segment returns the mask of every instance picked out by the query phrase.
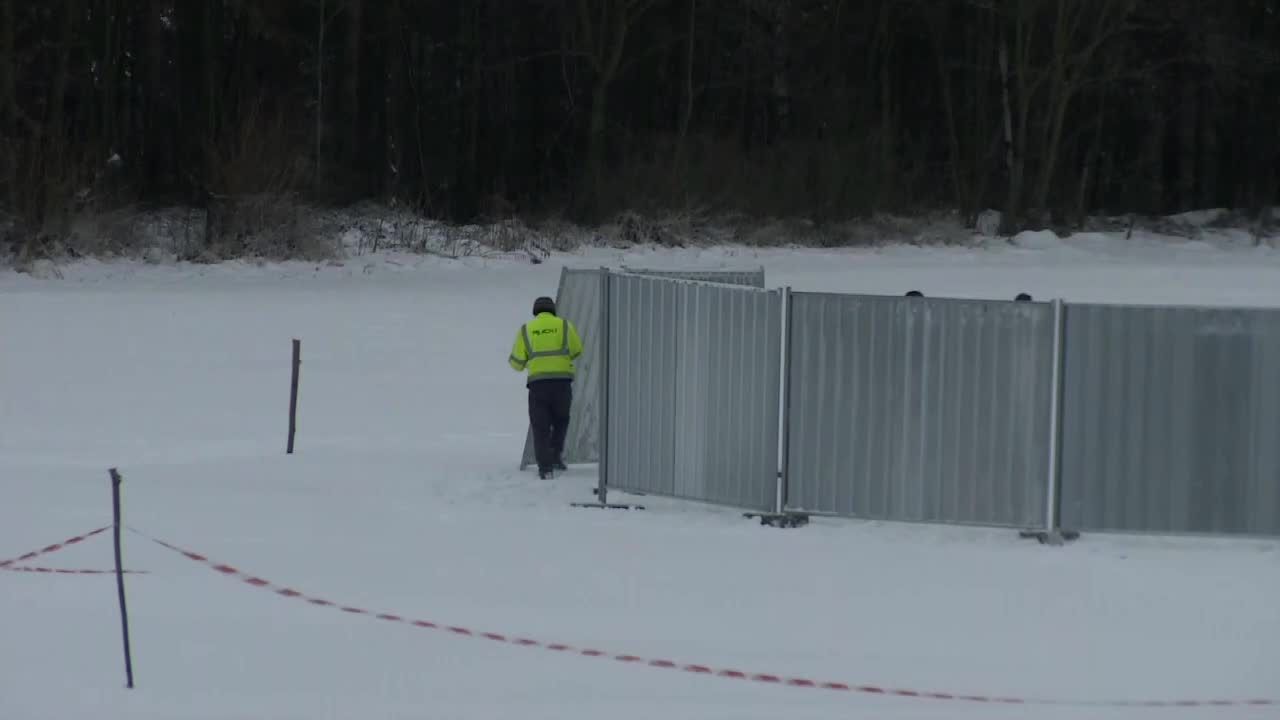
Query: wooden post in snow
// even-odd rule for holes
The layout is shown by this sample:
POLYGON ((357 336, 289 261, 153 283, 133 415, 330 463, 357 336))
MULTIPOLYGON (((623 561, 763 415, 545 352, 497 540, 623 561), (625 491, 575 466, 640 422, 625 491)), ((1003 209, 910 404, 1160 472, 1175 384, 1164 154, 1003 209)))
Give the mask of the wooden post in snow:
POLYGON ((127 685, 131 690, 134 686, 127 609, 124 581, 121 544, 121 514, 120 487, 122 479, 116 468, 111 468, 109 472, 112 490, 114 543, 115 569, 116 573, 119 608, 121 617, 124 655, 127 685))
POLYGON ((296 425, 296 419, 298 395, 300 366, 301 362, 300 355, 300 340, 295 338, 292 342, 292 371, 289 414, 289 424, 287 444, 287 454, 293 454, 295 445, 296 425))

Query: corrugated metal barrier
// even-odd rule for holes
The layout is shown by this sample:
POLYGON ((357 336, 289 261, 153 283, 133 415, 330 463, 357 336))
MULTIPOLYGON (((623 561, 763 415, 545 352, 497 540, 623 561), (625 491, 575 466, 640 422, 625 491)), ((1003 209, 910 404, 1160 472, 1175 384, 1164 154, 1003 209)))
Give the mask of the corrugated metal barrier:
MULTIPOLYGON (((559 314, 575 323, 584 343, 584 352, 577 363, 571 419, 563 458, 567 464, 586 464, 598 462, 600 457, 600 413, 602 402, 599 359, 603 352, 602 294, 604 269, 584 269, 562 268, 556 300, 559 314)), ((682 279, 756 287, 764 287, 764 269, 752 270, 639 270, 631 271, 682 279)), ((527 431, 520 464, 521 471, 536 464, 531 431, 527 431)))
POLYGON ((795 510, 876 519, 1043 528, 1046 524, 1051 445, 1054 306, 1038 303, 793 293, 790 301, 787 457, 787 508, 795 510))
POLYGON ((1280 311, 1118 306, 800 293, 696 282, 702 270, 677 277, 566 270, 560 290, 564 312, 582 326, 589 349, 581 368, 569 454, 572 462, 593 461, 603 449, 602 487, 769 512, 777 510, 876 519, 1055 530, 1280 535, 1280 311), (609 417, 606 437, 596 431, 601 411, 609 417))
POLYGON ((607 485, 611 488, 767 511, 777 509, 778 439, 782 292, 616 274, 610 278, 609 317, 607 485))
POLYGON ((1262 310, 1070 305, 1066 313, 1061 522, 1067 529, 1220 534, 1280 534, 1280 311, 1262 310))

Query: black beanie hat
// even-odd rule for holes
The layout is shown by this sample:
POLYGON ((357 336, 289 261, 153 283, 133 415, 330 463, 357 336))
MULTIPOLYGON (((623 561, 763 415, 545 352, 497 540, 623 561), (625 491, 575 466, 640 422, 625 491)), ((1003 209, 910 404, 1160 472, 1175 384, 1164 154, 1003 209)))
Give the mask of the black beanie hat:
POLYGON ((556 310, 554 299, 544 296, 536 299, 534 302, 532 311, 535 316, 542 313, 548 313, 555 314, 556 310))

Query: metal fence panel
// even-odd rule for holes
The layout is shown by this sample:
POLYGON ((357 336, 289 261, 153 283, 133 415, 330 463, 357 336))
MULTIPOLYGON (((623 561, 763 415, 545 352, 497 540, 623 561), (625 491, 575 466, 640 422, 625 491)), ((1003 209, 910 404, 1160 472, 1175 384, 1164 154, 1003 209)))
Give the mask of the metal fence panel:
MULTIPOLYGON (((562 270, 556 300, 558 314, 574 323, 583 341, 584 351, 576 364, 576 375, 573 385, 573 403, 563 459, 569 464, 598 462, 601 388, 599 364, 595 359, 601 357, 604 347, 601 312, 602 269, 566 269, 562 270)), ((526 434, 520 469, 536 465, 531 429, 526 434)))
POLYGON ((610 277, 609 320, 611 335, 608 341, 608 435, 607 482, 610 487, 664 495, 675 495, 675 472, 677 393, 677 360, 678 316, 681 306, 679 284, 629 277, 610 277))
POLYGON ((752 270, 691 270, 639 268, 624 265, 621 271, 631 274, 663 278, 737 285, 759 288, 763 289, 765 285, 765 271, 763 267, 752 270))
MULTIPOLYGON (((577 372, 574 384, 574 399, 564 455, 566 464, 586 464, 599 462, 601 389, 599 359, 603 350, 601 307, 601 279, 605 269, 583 269, 563 268, 556 299, 558 312, 575 324, 584 342, 584 352, 576 365, 577 372)), ((670 270, 628 269, 627 272, 724 284, 764 287, 765 279, 764 268, 753 271, 733 270, 670 270)), ((531 431, 527 431, 520 466, 522 470, 536 464, 531 431)))
POLYGON ((615 276, 610 279, 609 424, 607 471, 608 485, 618 489, 760 510, 775 510, 777 489, 781 322, 781 292, 630 276, 615 276))
POLYGON ((1040 303, 794 293, 790 296, 787 503, 788 509, 876 519, 1040 528, 1046 525, 1049 477, 1054 337, 1054 306, 1040 303))
POLYGON ((1280 311, 1256 310, 1069 305, 1066 316, 1061 494, 1061 519, 1064 529, 1267 535, 1280 535, 1280 360, 1280 311))

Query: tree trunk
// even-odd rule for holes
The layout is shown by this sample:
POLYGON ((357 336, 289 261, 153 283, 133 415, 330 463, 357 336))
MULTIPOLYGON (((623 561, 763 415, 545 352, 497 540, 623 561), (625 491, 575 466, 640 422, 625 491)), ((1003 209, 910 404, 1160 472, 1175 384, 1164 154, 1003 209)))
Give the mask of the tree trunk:
POLYGON ((607 102, 611 78, 600 76, 593 87, 588 130, 587 166, 589 173, 589 183, 588 194, 593 205, 603 182, 605 138, 607 123, 607 102))
POLYGON ((1067 118, 1067 112, 1076 89, 1069 84, 1058 89, 1057 99, 1053 107, 1049 135, 1043 148, 1044 158, 1041 162, 1039 180, 1037 184, 1034 207, 1038 211, 1048 210, 1049 196, 1056 171, 1057 162, 1062 142, 1062 136, 1067 118))
POLYGON ((151 188, 167 179, 174 164, 168 161, 173 149, 172 113, 167 112, 164 100, 165 90, 170 86, 166 72, 169 62, 169 57, 165 50, 162 19, 164 0, 150 0, 146 12, 147 45, 143 79, 138 83, 142 88, 143 104, 141 121, 138 125, 141 137, 137 138, 135 147, 139 150, 142 175, 139 179, 143 188, 151 188))
POLYGON ((888 202, 898 185, 897 127, 893 104, 892 67, 892 37, 885 45, 879 68, 880 104, 881 113, 880 122, 880 168, 881 176, 877 201, 877 205, 881 206, 888 202))
POLYGON ((315 55, 316 95, 315 129, 314 135, 315 151, 314 183, 317 188, 321 185, 323 178, 324 105, 324 65, 326 30, 328 22, 327 5, 327 0, 319 0, 319 12, 317 26, 316 50, 315 55))
POLYGON ((382 29, 386 50, 383 60, 383 72, 386 79, 386 91, 383 99, 387 121, 385 127, 385 145, 388 151, 381 172, 385 173, 382 186, 393 198, 397 198, 402 188, 407 168, 403 134, 404 96, 407 92, 407 86, 404 80, 404 70, 405 56, 403 51, 401 6, 399 0, 389 0, 384 18, 385 24, 382 29))
POLYGON ((103 9, 103 15, 98 26, 102 36, 99 76, 100 82, 99 109, 101 121, 99 131, 101 141, 108 144, 114 141, 117 135, 117 91, 118 59, 121 54, 116 44, 116 14, 114 10, 115 2, 110 2, 103 9))
POLYGON ((773 52, 771 93, 773 101, 770 142, 781 139, 789 133, 791 122, 791 103, 790 53, 788 29, 790 18, 791 0, 773 0, 772 7, 773 14, 771 31, 773 52))
POLYGON ((204 71, 203 79, 205 106, 205 136, 210 143, 216 144, 218 135, 220 114, 219 91, 219 49, 221 45, 222 27, 220 7, 222 0, 205 0, 204 7, 205 11, 203 33, 204 51, 203 55, 204 71))
POLYGON ((1009 55, 1007 42, 1002 42, 999 49, 999 64, 1001 76, 1003 109, 1003 121, 1006 167, 1008 178, 1007 194, 1001 232, 1005 234, 1013 234, 1018 225, 1020 210, 1019 206, 1022 189, 1023 161, 1020 155, 1019 149, 1015 147, 1014 129, 1009 86, 1009 55))
MULTIPOLYGON (((740 65, 739 88, 739 147, 743 157, 750 157, 754 144, 754 119, 753 112, 756 83, 757 61, 756 53, 748 51, 740 65)), ((741 24, 749 28, 753 18, 751 4, 746 1, 737 6, 742 10, 741 24)), ((744 34, 750 34, 748 29, 744 34)))
POLYGON ((61 13, 61 22, 57 42, 57 62, 52 92, 49 105, 49 113, 45 123, 47 133, 56 142, 63 145, 66 141, 65 106, 70 77, 70 56, 74 33, 74 25, 77 15, 74 0, 66 0, 57 11, 61 13))
POLYGON ((589 216, 600 212, 599 202, 604 180, 606 137, 608 122, 608 96, 617 77, 630 27, 648 7, 648 0, 578 0, 578 13, 580 30, 584 36, 589 62, 595 74, 588 127, 587 150, 587 187, 583 189, 583 202, 585 213, 589 216), (598 5, 599 20, 593 20, 592 15, 596 10, 598 5))
MULTIPOLYGON (((360 93, 360 83, 363 21, 362 12, 362 0, 346 0, 347 20, 346 57, 343 69, 343 100, 346 125, 344 136, 347 147, 344 155, 347 165, 352 169, 363 168, 365 164, 361 156, 361 146, 363 138, 360 93)), ((355 189, 362 193, 366 185, 363 172, 359 172, 355 189)))
POLYGON ((818 116, 815 131, 816 139, 820 142, 835 137, 847 127, 851 115, 850 108, 850 91, 848 80, 848 69, 844 61, 844 52, 847 35, 843 19, 848 0, 835 0, 835 4, 831 11, 832 16, 827 31, 827 36, 823 41, 825 57, 823 63, 824 86, 829 89, 828 93, 823 99, 824 109, 818 116))
POLYGON ((465 153, 462 158, 465 181, 464 185, 469 195, 464 204, 464 214, 468 219, 480 211, 479 198, 482 192, 480 177, 481 117, 482 68, 485 19, 483 14, 481 0, 473 0, 468 16, 469 36, 471 42, 467 85, 471 86, 466 103, 466 138, 465 153))
POLYGON ((997 76, 999 49, 1001 42, 1000 19, 997 13, 990 11, 979 11, 977 25, 966 33, 966 44, 971 49, 966 59, 972 70, 968 75, 971 82, 961 96, 969 98, 968 111, 958 125, 964 132, 964 141, 969 149, 969 164, 965 169, 966 175, 973 186, 970 190, 974 214, 973 219, 976 223, 976 212, 990 205, 988 190, 1000 164, 1002 141, 1002 111, 998 90, 993 94, 991 78, 997 76))
POLYGON ((14 129, 13 112, 16 101, 16 83, 17 61, 15 35, 16 15, 14 6, 17 0, 0 0, 0 130, 6 138, 14 129))
POLYGON ((1048 111, 1039 149, 1040 158, 1038 178, 1032 203, 1034 210, 1041 213, 1049 211, 1049 198, 1057 171, 1057 166, 1067 114, 1085 69, 1091 62, 1091 52, 1085 49, 1073 63, 1071 57, 1076 54, 1076 35, 1081 23, 1081 11, 1073 7, 1079 0, 1055 0, 1056 18, 1052 27, 1053 45, 1051 66, 1047 73, 1048 83, 1048 111))
POLYGON ((685 61, 683 105, 678 127, 673 156, 672 169, 676 182, 681 189, 682 202, 687 202, 688 180, 685 156, 687 137, 693 113, 694 99, 695 26, 697 10, 697 0, 689 0, 689 7, 685 61))
MULTIPOLYGON (((1080 225, 1087 216, 1089 183, 1091 179, 1099 175, 1097 165, 1103 142, 1106 112, 1106 93, 1100 99, 1095 119, 1095 131, 1093 140, 1087 152, 1086 158, 1082 169, 1075 209, 1075 222, 1080 225)), ((1095 187, 1098 181, 1094 178, 1095 187)))
POLYGON ((1196 204, 1196 183, 1198 170, 1197 155, 1197 140, 1198 84, 1185 78, 1181 88, 1179 120, 1179 154, 1178 158, 1179 180, 1179 197, 1178 202, 1180 210, 1193 210, 1196 204))
POLYGON ((1165 208, 1164 150, 1166 126, 1166 115, 1160 87, 1153 89, 1148 97, 1148 122, 1144 152, 1143 170, 1147 178, 1145 204, 1148 211, 1153 214, 1161 214, 1165 208))
POLYGON ((17 130, 16 85, 17 61, 15 38, 16 14, 14 5, 18 0, 0 0, 0 182, 3 186, 4 192, 0 199, 8 210, 15 213, 19 212, 18 202, 17 175, 20 147, 17 130))
POLYGON ((943 41, 945 34, 945 22, 931 23, 930 39, 939 80, 939 85, 946 126, 948 147, 950 159, 949 172, 955 201, 967 226, 970 222, 975 209, 968 196, 966 184, 962 179, 962 169, 964 162, 959 136, 951 74, 947 64, 943 41))
POLYGON ((61 236, 63 231, 62 224, 66 222, 65 212, 70 199, 67 194, 75 180, 75 162, 65 116, 66 98, 70 80, 70 59, 76 14, 73 0, 67 0, 59 10, 61 20, 56 42, 57 58, 46 118, 44 122, 44 141, 41 145, 42 189, 41 211, 38 216, 39 221, 52 221, 58 226, 50 231, 61 236))
POLYGON ((1204 103, 1202 116, 1199 125, 1202 154, 1198 163, 1200 170, 1200 183, 1199 204, 1204 208, 1216 208, 1220 202, 1219 171, 1221 160, 1216 107, 1216 99, 1209 95, 1204 103))

